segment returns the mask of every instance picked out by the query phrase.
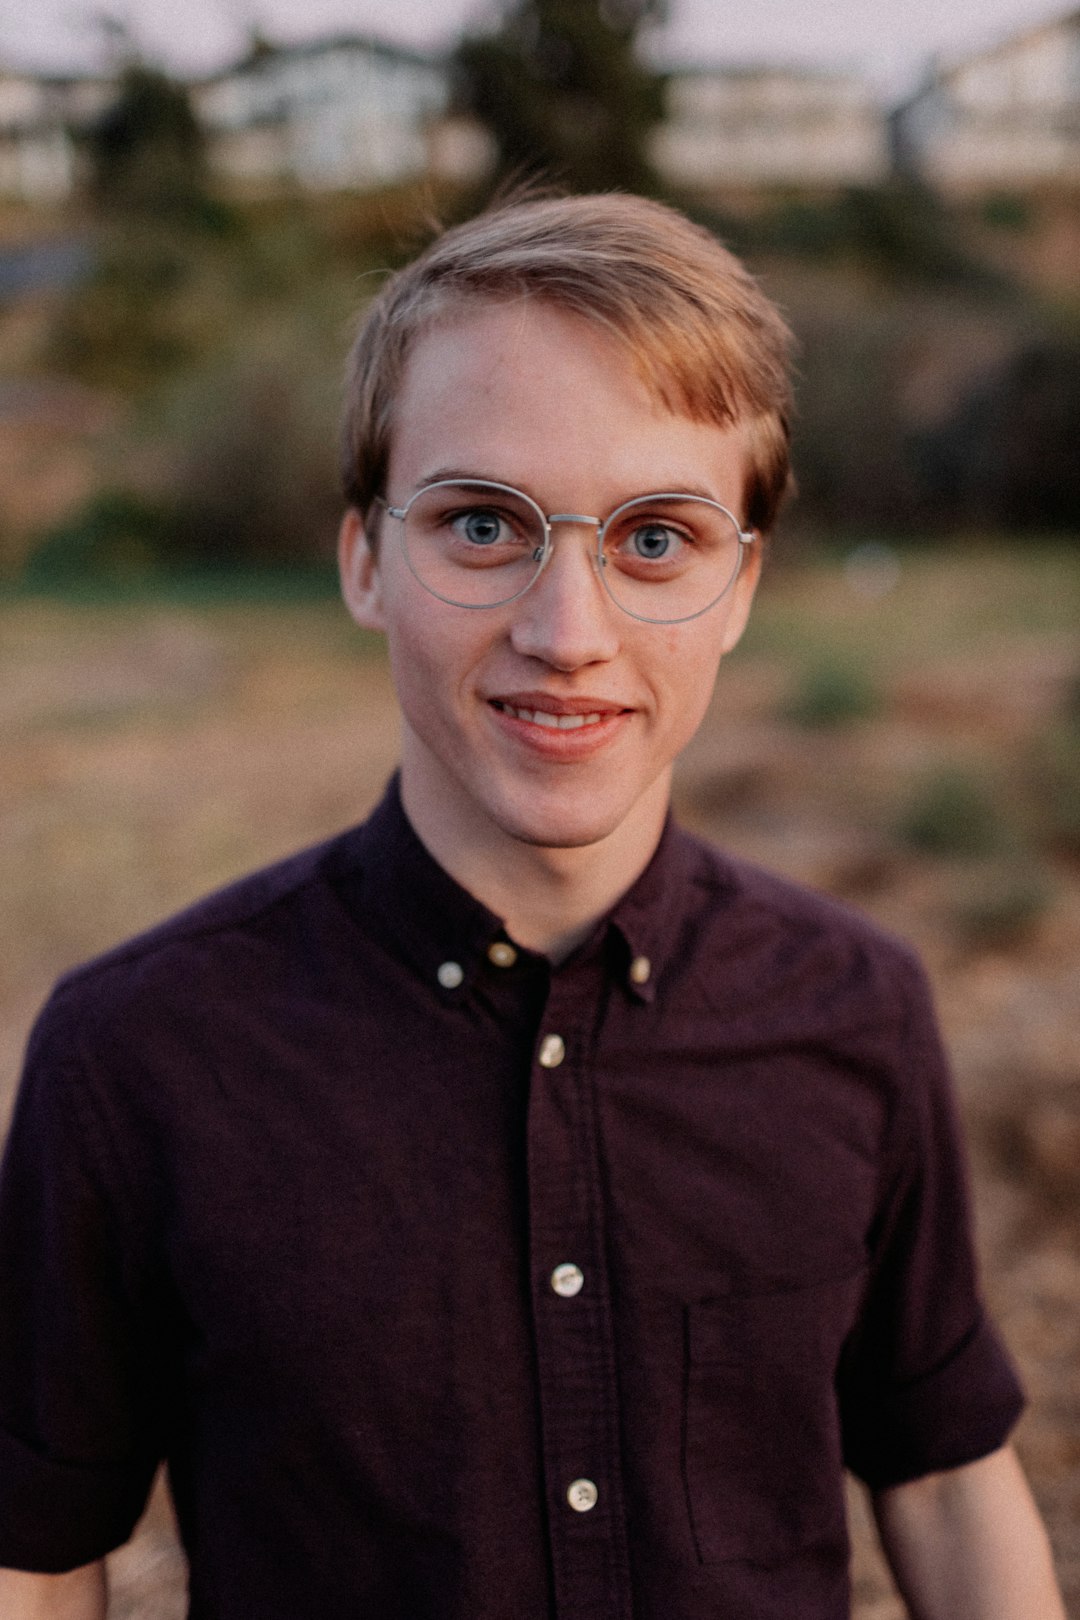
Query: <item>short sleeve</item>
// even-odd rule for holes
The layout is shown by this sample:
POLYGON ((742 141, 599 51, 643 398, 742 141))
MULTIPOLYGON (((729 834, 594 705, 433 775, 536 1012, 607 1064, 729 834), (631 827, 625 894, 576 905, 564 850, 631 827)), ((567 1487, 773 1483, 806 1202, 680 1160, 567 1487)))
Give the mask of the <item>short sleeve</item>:
POLYGON ((950 1076, 924 974, 912 962, 895 1058, 898 1089, 883 1171, 881 1204, 872 1240, 872 1261, 864 1307, 842 1360, 840 1389, 846 1463, 874 1490, 977 1460, 1003 1444, 1025 1404, 1016 1372, 981 1302, 974 1255, 967 1176, 950 1076))
POLYGON ((127 1540, 143 1508, 162 1447, 155 1389, 162 1379, 154 1323, 160 1314, 153 1277, 126 1233, 118 1198, 68 1021, 54 1005, 47 1008, 33 1034, 0 1177, 0 1566, 54 1574, 95 1560, 127 1540))

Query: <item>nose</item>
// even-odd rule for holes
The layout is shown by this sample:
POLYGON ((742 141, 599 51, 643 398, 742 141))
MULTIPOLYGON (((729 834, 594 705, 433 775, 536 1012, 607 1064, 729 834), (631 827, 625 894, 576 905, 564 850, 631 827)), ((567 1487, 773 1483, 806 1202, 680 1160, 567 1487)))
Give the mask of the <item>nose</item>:
POLYGON ((559 526, 553 530, 551 554, 537 579, 516 604, 510 636, 515 651, 566 672, 614 657, 619 645, 618 609, 608 596, 598 575, 595 522, 560 515, 559 526))

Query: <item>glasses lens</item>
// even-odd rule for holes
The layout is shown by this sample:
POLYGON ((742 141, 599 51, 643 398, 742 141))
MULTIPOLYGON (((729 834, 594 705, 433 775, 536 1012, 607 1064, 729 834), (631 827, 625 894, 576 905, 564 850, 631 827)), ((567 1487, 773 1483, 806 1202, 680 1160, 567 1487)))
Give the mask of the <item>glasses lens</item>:
POLYGON ((733 516, 720 506, 703 498, 673 495, 661 495, 633 500, 612 514, 603 531, 603 582, 617 605, 634 616, 654 622, 674 622, 696 616, 722 597, 738 574, 742 548, 739 528, 733 516))
POLYGON ((419 492, 408 505, 404 521, 404 540, 408 564, 419 581, 432 593, 450 604, 473 607, 494 606, 513 600, 531 585, 543 562, 545 539, 544 518, 526 497, 496 484, 469 481, 436 483, 419 492))

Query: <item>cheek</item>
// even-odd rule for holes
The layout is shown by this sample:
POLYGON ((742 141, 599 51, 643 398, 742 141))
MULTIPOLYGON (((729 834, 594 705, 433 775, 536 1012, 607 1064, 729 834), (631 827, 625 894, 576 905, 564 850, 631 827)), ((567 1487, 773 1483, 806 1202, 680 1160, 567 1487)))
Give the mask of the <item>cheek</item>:
POLYGON ((685 634, 687 627, 669 626, 664 630, 661 657, 664 683, 672 723, 686 739, 696 731, 709 706, 722 654, 721 649, 724 624, 719 622, 711 626, 708 636, 685 634))
POLYGON ((392 675, 401 708, 415 730, 424 731, 459 708, 459 695, 469 682, 484 653, 476 629, 461 610, 445 608, 433 600, 430 609, 427 598, 419 604, 406 598, 394 601, 387 617, 387 642, 392 675))

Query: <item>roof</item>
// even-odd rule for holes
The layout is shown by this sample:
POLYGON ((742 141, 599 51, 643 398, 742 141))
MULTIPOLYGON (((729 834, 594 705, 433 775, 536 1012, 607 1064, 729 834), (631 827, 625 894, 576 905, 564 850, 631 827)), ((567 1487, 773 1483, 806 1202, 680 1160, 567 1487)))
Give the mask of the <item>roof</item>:
POLYGON ((1043 37, 1064 30, 1076 30, 1080 35, 1080 7, 1075 7, 1055 17, 1051 17, 1005 36, 984 47, 943 63, 937 58, 932 59, 923 82, 909 95, 901 100, 894 109, 894 114, 903 112, 928 94, 942 87, 947 87, 970 67, 1005 57, 1043 37))
POLYGON ((207 84, 241 73, 254 72, 283 62, 310 59, 341 51, 353 51, 411 65, 436 68, 441 65, 441 57, 414 48, 390 42, 378 36, 348 32, 340 32, 292 42, 279 42, 260 38, 238 59, 213 71, 197 82, 207 84))

